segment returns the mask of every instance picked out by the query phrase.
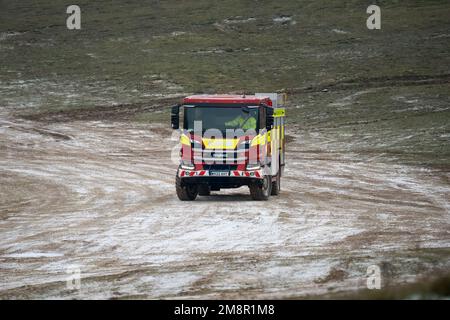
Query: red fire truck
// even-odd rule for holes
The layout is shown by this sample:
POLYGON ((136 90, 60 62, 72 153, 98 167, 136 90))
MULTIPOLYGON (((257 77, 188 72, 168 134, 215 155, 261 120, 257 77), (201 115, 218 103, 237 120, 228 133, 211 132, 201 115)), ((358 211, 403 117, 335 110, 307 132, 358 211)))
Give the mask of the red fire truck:
POLYGON ((182 104, 172 107, 171 116, 171 128, 180 130, 180 164, 176 176, 176 192, 180 200, 195 200, 197 196, 209 196, 211 191, 218 191, 225 188, 237 188, 243 186, 249 186, 251 196, 255 200, 267 200, 270 195, 278 195, 280 191, 280 182, 285 165, 285 95, 273 93, 262 94, 251 95, 195 95, 184 98, 182 104), (183 127, 180 129, 180 119, 183 127))

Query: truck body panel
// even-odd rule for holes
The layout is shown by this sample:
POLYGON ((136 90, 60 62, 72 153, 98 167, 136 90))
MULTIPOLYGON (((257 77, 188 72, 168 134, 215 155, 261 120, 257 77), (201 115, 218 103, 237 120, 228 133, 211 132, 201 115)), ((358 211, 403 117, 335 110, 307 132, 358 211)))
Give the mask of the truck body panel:
MULTIPOLYGON (((177 194, 180 188, 189 188, 193 195, 198 190, 219 190, 223 188, 236 188, 246 185, 250 187, 252 193, 258 194, 258 188, 267 188, 267 183, 276 185, 279 181, 285 164, 285 110, 281 104, 285 99, 280 99, 277 94, 259 94, 246 96, 230 95, 197 95, 184 98, 181 105, 177 107, 176 112, 183 108, 183 127, 180 138, 181 147, 180 154, 180 165, 177 171, 177 194)), ((176 127, 180 121, 172 113, 172 127, 176 127)))

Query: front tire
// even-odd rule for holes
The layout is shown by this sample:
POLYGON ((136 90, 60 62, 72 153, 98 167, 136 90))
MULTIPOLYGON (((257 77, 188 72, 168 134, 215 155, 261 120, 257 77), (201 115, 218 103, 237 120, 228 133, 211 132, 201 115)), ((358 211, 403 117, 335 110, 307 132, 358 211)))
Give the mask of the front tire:
POLYGON ((280 169, 279 169, 276 176, 275 175, 276 180, 272 182, 271 196, 272 195, 278 195, 280 194, 281 186, 281 173, 280 169))
POLYGON ((271 189, 272 185, 271 180, 271 176, 269 175, 265 175, 263 179, 263 183, 259 184, 253 184, 249 186, 250 191, 252 199, 260 201, 263 200, 263 201, 268 200, 271 193, 271 189))
POLYGON ((191 201, 195 200, 198 194, 198 189, 196 185, 183 185, 181 184, 181 180, 177 175, 176 180, 176 192, 179 199, 183 201, 191 201))

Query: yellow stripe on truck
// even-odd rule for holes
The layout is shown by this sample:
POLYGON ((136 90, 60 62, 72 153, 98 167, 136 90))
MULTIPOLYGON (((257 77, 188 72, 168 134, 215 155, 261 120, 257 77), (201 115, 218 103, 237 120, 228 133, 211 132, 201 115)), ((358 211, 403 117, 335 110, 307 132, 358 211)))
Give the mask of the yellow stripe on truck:
POLYGON ((275 109, 274 110, 274 117, 284 117, 285 115, 285 109, 283 108, 277 108, 275 109))
POLYGON ((251 146, 261 145, 265 145, 266 141, 266 138, 269 142, 270 140, 270 131, 268 136, 267 133, 263 134, 264 135, 259 134, 252 139, 251 146))
POLYGON ((190 138, 184 134, 183 133, 180 137, 180 142, 182 145, 186 145, 190 146, 191 145, 190 140, 190 138))
POLYGON ((235 149, 239 141, 239 139, 213 139, 203 138, 203 143, 205 144, 205 148, 208 149, 235 149))

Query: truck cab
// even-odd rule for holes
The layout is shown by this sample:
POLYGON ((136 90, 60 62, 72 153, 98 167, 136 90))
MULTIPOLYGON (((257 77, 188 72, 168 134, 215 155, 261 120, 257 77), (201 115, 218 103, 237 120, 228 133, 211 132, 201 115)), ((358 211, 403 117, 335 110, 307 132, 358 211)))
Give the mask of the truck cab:
POLYGON ((280 191, 281 177, 285 163, 285 151, 284 126, 285 112, 283 106, 285 99, 284 95, 272 94, 238 95, 199 95, 189 96, 183 99, 181 104, 173 107, 171 113, 171 124, 173 129, 180 130, 180 163, 176 176, 176 191, 179 199, 184 201, 195 200, 198 195, 203 196, 210 195, 210 191, 217 191, 227 188, 249 187, 251 196, 255 200, 268 200, 270 195, 278 195, 280 191))

